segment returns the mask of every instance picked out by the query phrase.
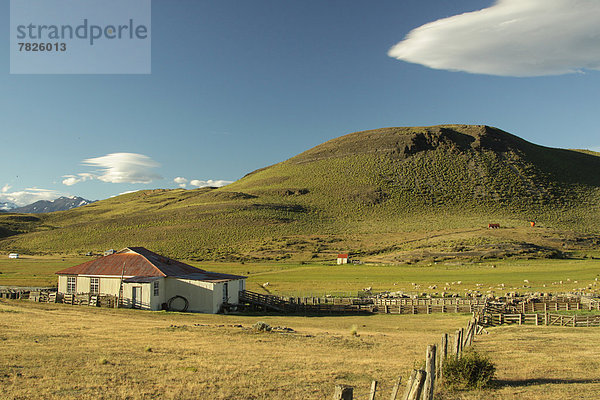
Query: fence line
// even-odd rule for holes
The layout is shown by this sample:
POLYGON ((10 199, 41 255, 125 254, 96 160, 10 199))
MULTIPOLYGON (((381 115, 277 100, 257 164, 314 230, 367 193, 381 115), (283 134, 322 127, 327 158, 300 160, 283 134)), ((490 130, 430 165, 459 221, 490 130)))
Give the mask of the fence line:
POLYGON ((531 325, 583 327, 595 327, 600 326, 600 315, 572 315, 545 313, 519 313, 515 314, 501 313, 490 313, 485 315, 483 322, 486 326, 496 326, 506 324, 531 325))
MULTIPOLYGON (((475 335, 480 334, 483 311, 486 305, 484 305, 483 309, 475 313, 468 323, 467 327, 459 329, 452 335, 446 333, 442 335, 440 344, 431 344, 427 346, 424 369, 414 369, 411 373, 406 385, 404 393, 401 397, 398 397, 401 381, 399 377, 396 384, 392 390, 390 400, 433 400, 436 387, 443 385, 443 366, 448 358, 460 358, 463 352, 472 345, 475 335), (449 343, 454 343, 450 352, 449 343)), ((354 388, 346 385, 336 385, 333 400, 353 400, 354 392, 354 388)), ((372 382, 369 400, 375 400, 377 385, 377 381, 372 382)))

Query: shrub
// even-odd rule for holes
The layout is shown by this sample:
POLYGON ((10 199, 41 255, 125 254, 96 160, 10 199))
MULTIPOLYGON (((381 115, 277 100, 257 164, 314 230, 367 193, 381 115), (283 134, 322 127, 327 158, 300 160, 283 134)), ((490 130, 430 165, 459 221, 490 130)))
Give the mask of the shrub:
POLYGON ((350 335, 356 337, 360 336, 359 335, 358 333, 358 329, 357 325, 352 325, 350 329, 350 335))
POLYGON ((272 327, 268 324, 262 321, 258 321, 251 327, 256 331, 268 332, 272 330, 272 327))
POLYGON ((480 389, 488 386, 494 377, 496 369, 493 363, 486 357, 471 349, 464 352, 459 360, 450 356, 445 362, 443 366, 443 372, 444 382, 447 388, 451 390, 463 390, 480 389))

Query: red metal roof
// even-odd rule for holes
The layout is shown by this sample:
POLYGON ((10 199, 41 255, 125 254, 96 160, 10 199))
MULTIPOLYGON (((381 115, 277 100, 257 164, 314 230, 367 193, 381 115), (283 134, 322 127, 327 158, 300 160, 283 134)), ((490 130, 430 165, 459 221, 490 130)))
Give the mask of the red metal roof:
POLYGON ((176 277, 187 279, 218 282, 246 278, 241 276, 211 272, 203 270, 175 260, 157 254, 142 247, 128 247, 114 254, 102 257, 56 272, 59 275, 87 275, 110 276, 139 277, 176 277))
POLYGON ((336 257, 341 258, 348 258, 348 254, 338 254, 338 256, 336 257))

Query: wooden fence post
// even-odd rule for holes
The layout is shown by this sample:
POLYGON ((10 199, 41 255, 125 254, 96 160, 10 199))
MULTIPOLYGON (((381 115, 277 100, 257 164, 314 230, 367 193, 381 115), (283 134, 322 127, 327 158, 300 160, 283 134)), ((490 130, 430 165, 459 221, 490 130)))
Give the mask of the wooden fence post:
POLYGON ((422 391, 426 376, 426 372, 422 370, 417 370, 413 384, 406 400, 419 400, 421 396, 422 391))
POLYGON ((401 385, 402 379, 403 378, 399 377, 396 382, 393 388, 391 393, 390 400, 397 400, 398 393, 401 385))
POLYGON ((333 399, 336 400, 353 400, 353 387, 345 385, 336 385, 333 399))
POLYGON ((377 389, 377 384, 379 383, 375 380, 373 380, 371 386, 369 398, 369 400, 375 400, 376 393, 377 389))
POLYGON ((472 322, 470 321, 467 328, 465 332, 465 336, 463 339, 463 348, 467 347, 471 344, 469 343, 471 334, 472 326, 472 322))
POLYGON ((408 399, 417 375, 417 370, 413 370, 407 382, 407 384, 402 400, 406 400, 408 399))
POLYGON ((470 328, 468 334, 468 336, 467 345, 470 346, 472 345, 474 329, 476 324, 475 325, 475 320, 474 316, 471 320, 471 323, 469 327, 470 328))
POLYGON ((474 323, 472 318, 469 322, 466 332, 465 337, 463 341, 463 348, 471 345, 472 333, 474 323))
POLYGON ((435 383, 436 356, 436 345, 428 345, 426 357, 426 365, 425 367, 426 375, 423 393, 422 400, 433 400, 434 387, 435 383))
POLYGON ((459 358, 460 354, 460 342, 461 344, 460 330, 457 330, 455 334, 454 341, 454 354, 457 359, 459 358))
POLYGON ((443 375, 443 366, 446 358, 448 354, 448 335, 446 332, 442 337, 439 355, 439 361, 437 365, 437 377, 438 379, 442 379, 443 375))

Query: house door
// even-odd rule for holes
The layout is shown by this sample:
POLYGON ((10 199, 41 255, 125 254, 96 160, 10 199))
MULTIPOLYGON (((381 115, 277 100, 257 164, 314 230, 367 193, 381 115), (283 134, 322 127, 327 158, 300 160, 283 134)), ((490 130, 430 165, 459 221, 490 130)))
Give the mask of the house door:
POLYGON ((132 307, 135 308, 141 308, 142 302, 142 287, 137 286, 139 287, 132 287, 132 307))
POLYGON ((229 298, 228 293, 228 284, 226 281, 223 286, 223 303, 228 303, 229 298))

